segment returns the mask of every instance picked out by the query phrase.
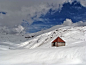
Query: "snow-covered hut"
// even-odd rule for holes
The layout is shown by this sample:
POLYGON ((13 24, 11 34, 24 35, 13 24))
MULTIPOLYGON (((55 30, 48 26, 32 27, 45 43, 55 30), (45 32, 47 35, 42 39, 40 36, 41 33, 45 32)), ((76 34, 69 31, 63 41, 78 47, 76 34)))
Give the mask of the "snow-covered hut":
POLYGON ((59 37, 58 37, 52 42, 52 46, 56 46, 57 47, 61 46, 65 46, 65 41, 63 40, 59 37))

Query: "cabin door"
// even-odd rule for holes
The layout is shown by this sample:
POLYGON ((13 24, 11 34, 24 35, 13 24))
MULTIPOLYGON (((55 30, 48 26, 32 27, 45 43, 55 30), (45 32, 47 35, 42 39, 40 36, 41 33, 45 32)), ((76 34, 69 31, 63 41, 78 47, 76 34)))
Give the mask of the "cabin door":
POLYGON ((51 46, 55 46, 55 42, 51 44, 53 45, 51 46))

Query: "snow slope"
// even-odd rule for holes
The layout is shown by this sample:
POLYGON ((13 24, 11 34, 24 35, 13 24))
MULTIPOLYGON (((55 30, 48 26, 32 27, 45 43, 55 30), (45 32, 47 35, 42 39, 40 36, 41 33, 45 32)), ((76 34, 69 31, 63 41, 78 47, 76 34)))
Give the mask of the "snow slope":
POLYGON ((4 34, 0 33, 0 49, 2 50, 6 50, 13 49, 17 48, 19 43, 22 42, 26 41, 28 39, 24 39, 26 38, 22 35, 16 35, 8 34, 4 34))
POLYGON ((65 27, 53 30, 53 31, 42 34, 38 36, 33 39, 27 41, 20 44, 20 47, 28 48, 32 48, 31 49, 40 47, 41 48, 50 48, 51 46, 52 41, 59 36, 60 37, 64 40, 65 40, 66 44, 66 46, 69 46, 73 44, 73 45, 80 42, 85 41, 86 41, 85 34, 86 36, 86 27, 71 27, 73 28, 66 26, 68 27, 65 27))
MULTIPOLYGON (((22 36, 20 35, 15 35, 14 34, 14 39, 13 38, 10 37, 13 37, 13 36, 9 37, 11 35, 6 36, 9 38, 12 38, 10 39, 11 41, 8 40, 8 38, 6 41, 4 40, 6 35, 2 36, 4 38, 0 43, 0 65, 58 65, 62 64, 64 65, 64 64, 68 65, 72 64, 81 65, 79 64, 84 65, 86 64, 86 26, 82 27, 72 27, 66 26, 68 27, 64 27, 57 29, 58 28, 54 28, 56 29, 49 32, 47 32, 38 36, 32 37, 34 38, 31 38, 27 39, 23 37, 27 35, 22 36), (51 47, 51 42, 57 37, 59 36, 63 39, 65 40, 66 44, 66 46, 58 47, 51 47), (12 42, 12 39, 14 40, 15 39, 17 41, 13 41, 12 42), (4 42, 4 43, 1 42, 5 41, 4 42), (20 40, 22 41, 19 41, 20 40), (27 40, 29 41, 26 41, 27 40)), ((34 33, 33 35, 35 35, 34 33)))

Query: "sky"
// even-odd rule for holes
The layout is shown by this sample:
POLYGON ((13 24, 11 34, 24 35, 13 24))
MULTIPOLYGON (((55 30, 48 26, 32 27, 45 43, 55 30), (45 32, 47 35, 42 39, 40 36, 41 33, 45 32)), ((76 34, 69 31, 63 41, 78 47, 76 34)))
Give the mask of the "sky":
MULTIPOLYGON (((40 19, 41 15, 46 15, 47 13, 47 11, 48 13, 50 9, 57 11, 58 9, 62 10, 60 9, 64 6, 62 4, 66 2, 70 2, 71 3, 73 1, 75 1, 75 0, 46 0, 48 1, 44 0, 0 0, 0 27, 7 27, 11 29, 12 28, 19 28, 19 26, 23 23, 21 22, 27 21, 29 26, 31 25, 34 26, 32 24, 37 23, 39 23, 36 21, 43 21, 41 22, 45 23, 41 17, 40 19)), ((77 0, 77 1, 81 1, 80 2, 83 7, 86 7, 86 0, 77 0)), ((35 28, 29 28, 32 29, 36 29, 37 27, 36 28, 37 25, 40 27, 41 25, 42 27, 41 23, 40 25, 37 24, 36 26, 35 24, 35 28)), ((80 24, 82 25, 84 23, 82 20, 82 23, 78 23, 77 25, 81 25, 80 24)), ((68 25, 66 22, 65 25, 68 25)), ((65 18, 65 20, 63 22, 67 20, 65 18)), ((79 22, 81 21, 76 21, 79 22)))
MULTIPOLYGON (((31 20, 31 17, 35 15, 35 12, 41 12, 43 8, 44 9, 48 10, 48 9, 45 3, 50 3, 54 2, 55 4, 55 1, 57 1, 57 3, 60 2, 61 3, 65 1, 62 0, 52 0, 54 1, 50 0, 51 1, 48 0, 48 2, 45 0, 0 0, 0 11, 2 12, 6 12, 6 14, 2 14, 1 12, 0 17, 0 21, 1 19, 0 24, 3 25, 4 25, 12 27, 15 25, 17 25, 21 23, 23 19, 28 20, 28 21, 30 24, 34 21, 31 20), (29 13, 30 16, 28 16, 29 13)), ((40 14, 37 15, 40 16, 40 14)))

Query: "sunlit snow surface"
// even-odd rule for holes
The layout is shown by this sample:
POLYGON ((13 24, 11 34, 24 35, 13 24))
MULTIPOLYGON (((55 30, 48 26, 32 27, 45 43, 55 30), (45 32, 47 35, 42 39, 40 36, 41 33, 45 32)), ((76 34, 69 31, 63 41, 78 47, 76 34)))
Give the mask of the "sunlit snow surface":
POLYGON ((35 35, 33 38, 25 39, 26 38, 24 37, 28 35, 11 35, 0 34, 0 41, 1 39, 0 44, 0 65, 65 65, 63 64, 68 65, 74 64, 77 65, 85 65, 86 63, 86 26, 82 27, 70 27, 66 26, 68 27, 64 27, 57 29, 58 28, 54 28, 56 29, 49 32, 47 32, 37 36, 36 35, 40 33, 40 32, 35 34, 35 33, 30 35, 35 35), (51 43, 56 37, 60 36, 64 41, 65 39, 66 45, 67 46, 59 47, 53 47, 52 48, 51 43))

